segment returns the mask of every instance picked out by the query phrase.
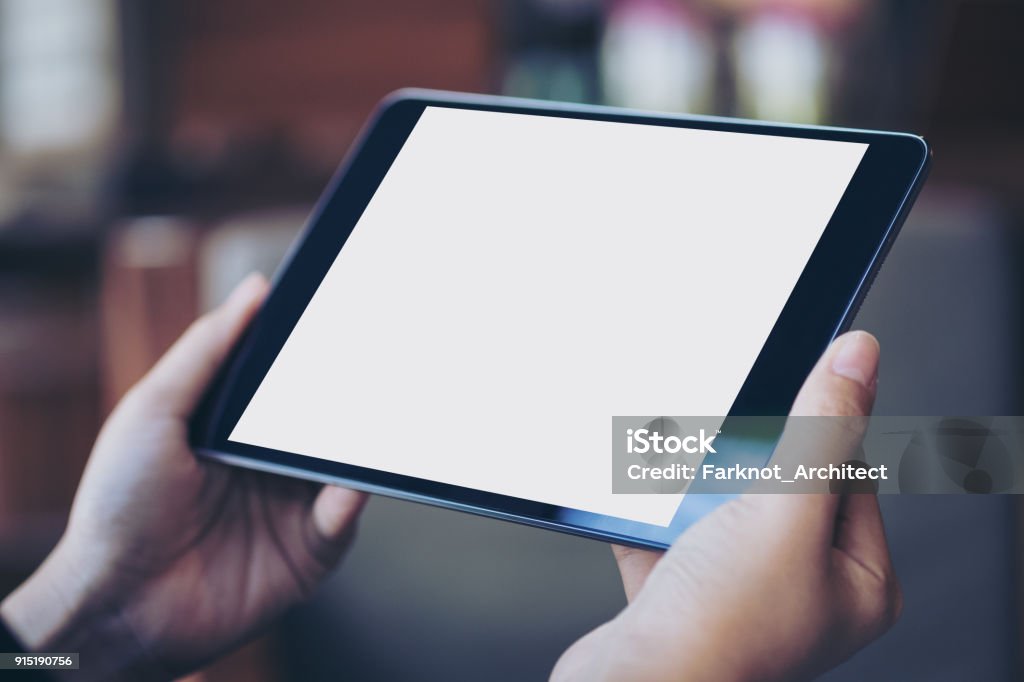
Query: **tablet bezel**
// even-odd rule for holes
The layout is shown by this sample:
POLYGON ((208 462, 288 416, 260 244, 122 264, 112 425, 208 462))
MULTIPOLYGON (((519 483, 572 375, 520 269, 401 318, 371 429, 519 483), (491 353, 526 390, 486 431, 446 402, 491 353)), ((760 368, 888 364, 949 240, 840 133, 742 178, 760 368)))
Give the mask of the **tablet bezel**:
POLYGON ((666 548, 687 526, 725 499, 715 495, 687 494, 669 527, 655 526, 417 478, 229 441, 228 436, 375 192, 426 106, 456 108, 863 143, 870 146, 730 410, 732 415, 784 415, 813 364, 830 341, 848 327, 920 189, 931 155, 924 139, 910 134, 807 126, 796 126, 710 117, 680 116, 583 105, 557 104, 500 97, 415 90, 394 93, 381 103, 314 209, 304 231, 278 273, 270 295, 210 387, 191 422, 190 436, 195 452, 231 464, 343 486, 614 542, 650 548, 666 548))

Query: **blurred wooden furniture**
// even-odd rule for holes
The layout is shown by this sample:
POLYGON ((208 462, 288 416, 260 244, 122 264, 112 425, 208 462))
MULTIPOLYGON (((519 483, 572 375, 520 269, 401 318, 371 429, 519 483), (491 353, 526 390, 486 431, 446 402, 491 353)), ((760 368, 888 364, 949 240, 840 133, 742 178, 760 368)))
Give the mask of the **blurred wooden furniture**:
POLYGON ((94 293, 89 288, 67 282, 5 282, 0 285, 0 597, 7 594, 36 568, 58 539, 100 419, 98 404, 98 381, 95 365, 97 329, 93 319, 94 293))
POLYGON ((196 316, 197 306, 195 263, 196 230, 183 221, 161 217, 138 219, 124 225, 113 233, 105 249, 100 313, 102 317, 102 356, 104 400, 108 409, 142 376, 196 316))

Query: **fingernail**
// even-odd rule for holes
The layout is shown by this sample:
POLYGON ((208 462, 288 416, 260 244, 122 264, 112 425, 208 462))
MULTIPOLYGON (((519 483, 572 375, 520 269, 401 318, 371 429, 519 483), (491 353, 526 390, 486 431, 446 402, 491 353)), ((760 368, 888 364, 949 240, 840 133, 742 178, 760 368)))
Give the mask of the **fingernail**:
POLYGON ((838 340, 839 346, 832 360, 832 371, 836 374, 856 382, 869 390, 876 382, 879 358, 879 344, 873 336, 865 332, 858 331, 847 334, 838 340))
POLYGON ((224 302, 224 308, 233 308, 247 302, 255 296, 258 290, 262 288, 262 275, 256 272, 252 272, 243 279, 232 291, 224 302))

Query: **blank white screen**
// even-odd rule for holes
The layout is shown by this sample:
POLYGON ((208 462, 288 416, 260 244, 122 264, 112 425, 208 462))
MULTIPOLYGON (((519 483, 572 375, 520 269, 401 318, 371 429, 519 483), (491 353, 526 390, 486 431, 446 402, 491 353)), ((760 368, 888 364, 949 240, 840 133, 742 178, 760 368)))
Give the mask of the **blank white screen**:
POLYGON ((674 495, 615 495, 611 494, 611 416, 616 415, 726 415, 868 147, 861 144, 502 113, 427 107, 230 436, 230 440, 659 525, 668 525, 682 497, 674 495))

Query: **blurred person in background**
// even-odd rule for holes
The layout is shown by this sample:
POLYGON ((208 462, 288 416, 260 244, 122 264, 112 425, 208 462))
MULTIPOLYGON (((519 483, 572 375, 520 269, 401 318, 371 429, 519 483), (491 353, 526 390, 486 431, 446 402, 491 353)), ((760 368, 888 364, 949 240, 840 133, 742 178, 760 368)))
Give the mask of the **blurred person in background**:
MULTIPOLYGON (((365 494, 196 459, 187 442, 187 420, 207 385, 266 295, 267 283, 252 275, 215 311, 198 320, 119 404, 100 434, 82 480, 62 539, 40 568, 0 605, 6 648, 19 647, 31 652, 74 651, 82 653, 77 679, 168 680, 196 669, 254 636, 290 606, 306 598, 339 561, 352 539, 365 494)), ((562 657, 551 676, 557 680, 802 680, 833 667, 888 629, 900 612, 900 593, 890 561, 877 499, 869 494, 842 495, 750 495, 725 505, 690 528, 666 554, 615 547, 629 605, 616 617, 579 640, 562 657)), ((877 381, 879 346, 871 335, 854 331, 835 342, 812 371, 793 406, 792 414, 858 416, 870 414, 877 381)), ((845 427, 826 433, 820 446, 839 462, 851 458, 863 435, 845 427)))

